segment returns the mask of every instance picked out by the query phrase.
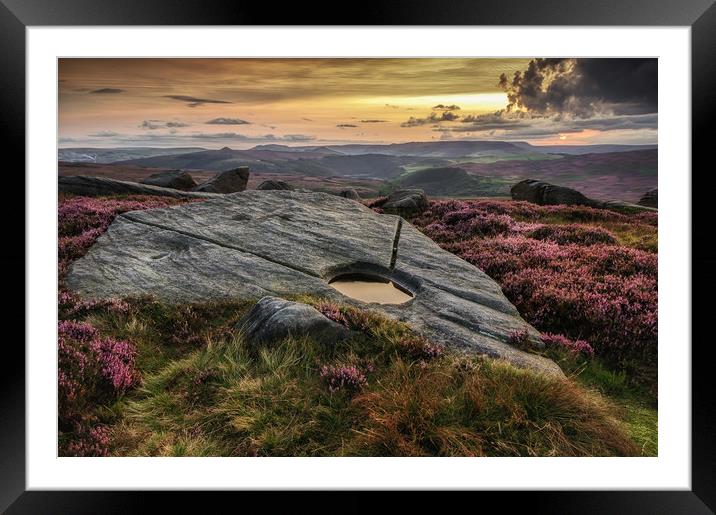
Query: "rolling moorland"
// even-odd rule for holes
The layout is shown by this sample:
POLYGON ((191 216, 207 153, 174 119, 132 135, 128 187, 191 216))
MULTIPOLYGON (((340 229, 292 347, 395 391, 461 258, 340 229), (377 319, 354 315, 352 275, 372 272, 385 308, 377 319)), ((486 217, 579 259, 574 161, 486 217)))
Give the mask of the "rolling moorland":
POLYGON ((279 145, 260 145, 248 150, 235 150, 228 148, 213 150, 181 149, 175 154, 166 154, 169 149, 59 149, 60 175, 76 175, 78 164, 93 164, 93 174, 128 180, 139 177, 142 169, 148 169, 146 176, 160 169, 183 169, 201 174, 221 171, 241 166, 249 166, 254 180, 282 179, 297 187, 305 187, 319 191, 333 191, 348 187, 365 190, 363 196, 387 193, 399 187, 422 188, 427 194, 438 197, 509 197, 510 186, 520 180, 530 178, 574 188, 594 199, 635 202, 657 183, 657 150, 652 146, 604 145, 582 146, 536 146, 521 142, 429 142, 385 145, 346 145, 295 147, 279 145))
POLYGON ((373 212, 383 213, 386 193, 402 187, 421 188, 434 197, 422 212, 404 216, 409 223, 444 249, 487 272, 528 323, 539 331, 539 342, 517 330, 508 337, 515 348, 554 360, 567 377, 550 377, 485 357, 455 352, 450 346, 430 340, 407 324, 359 307, 316 296, 299 295, 292 299, 309 305, 350 332, 350 338, 328 347, 311 338, 290 338, 257 348, 235 326, 259 299, 171 304, 146 295, 101 300, 82 298, 64 284, 69 270, 122 213, 205 202, 148 196, 79 197, 61 194, 59 205, 59 454, 74 456, 393 456, 653 456, 657 454, 657 212, 625 212, 581 206, 545 206, 503 199, 516 181, 530 177, 576 188, 593 198, 634 201, 656 185, 656 150, 611 146, 587 149, 567 148, 553 154, 512 143, 462 146, 447 143, 391 145, 377 153, 375 146, 301 147, 262 146, 248 151, 183 149, 181 155, 163 155, 150 149, 125 150, 121 162, 107 162, 95 148, 92 159, 74 160, 61 150, 60 175, 95 175, 136 181, 160 170, 203 165, 191 174, 200 182, 238 163, 252 168, 247 190, 269 178, 285 180, 298 188, 332 192, 354 187, 373 212))

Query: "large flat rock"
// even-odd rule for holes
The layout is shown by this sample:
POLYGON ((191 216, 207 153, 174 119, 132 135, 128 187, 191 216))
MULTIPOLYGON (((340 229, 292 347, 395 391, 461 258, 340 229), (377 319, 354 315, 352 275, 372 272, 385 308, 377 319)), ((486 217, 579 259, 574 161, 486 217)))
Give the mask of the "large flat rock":
POLYGON ((237 298, 257 300, 264 296, 282 297, 305 293, 373 309, 409 323, 413 328, 450 347, 505 359, 519 366, 562 377, 560 368, 548 359, 519 350, 508 343, 510 332, 526 329, 537 343, 538 332, 523 320, 502 293, 500 287, 481 270, 446 251, 401 218, 393 215, 380 215, 357 202, 325 193, 289 191, 247 191, 191 204, 162 209, 129 212, 119 216, 84 257, 74 263, 66 278, 67 286, 92 299, 149 293, 172 303, 237 298), (414 293, 414 299, 402 305, 366 304, 343 295, 327 284, 334 276, 345 273, 373 273, 390 279, 414 293))

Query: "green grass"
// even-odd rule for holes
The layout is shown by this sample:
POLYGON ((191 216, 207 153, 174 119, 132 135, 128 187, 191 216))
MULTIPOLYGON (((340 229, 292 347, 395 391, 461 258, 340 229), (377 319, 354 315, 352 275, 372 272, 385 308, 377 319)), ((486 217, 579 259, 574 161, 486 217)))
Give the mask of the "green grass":
POLYGON ((566 353, 551 352, 548 356, 556 361, 566 373, 585 388, 595 391, 608 398, 620 411, 620 418, 625 424, 626 432, 639 449, 639 454, 643 456, 658 456, 658 405, 655 392, 629 377, 624 370, 616 371, 606 366, 599 359, 583 360, 578 360, 566 353))
MULTIPOLYGON (((325 347, 306 338, 290 339, 259 347, 251 346, 233 326, 253 303, 243 302, 172 306, 146 299, 131 299, 132 310, 126 315, 93 314, 89 319, 104 334, 132 340, 139 349, 138 363, 143 375, 142 385, 111 406, 98 409, 100 420, 111 427, 111 454, 121 456, 573 456, 638 455, 653 449, 644 442, 655 441, 655 414, 634 404, 620 406, 620 379, 613 379, 614 387, 601 391, 579 376, 559 381, 488 359, 446 353, 436 358, 421 358, 404 342, 415 337, 408 326, 376 314, 336 305, 355 330, 350 340, 325 347), (370 362, 373 371, 366 372, 367 384, 359 391, 330 391, 320 375, 321 365, 354 365, 366 371, 370 362)), ((321 299, 300 296, 298 300, 317 305, 321 299)))

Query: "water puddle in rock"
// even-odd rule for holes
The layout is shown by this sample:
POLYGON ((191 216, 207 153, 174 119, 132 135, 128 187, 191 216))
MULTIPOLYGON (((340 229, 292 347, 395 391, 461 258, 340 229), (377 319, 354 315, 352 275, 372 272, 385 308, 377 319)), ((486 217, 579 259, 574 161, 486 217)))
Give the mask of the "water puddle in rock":
POLYGON ((372 276, 362 275, 343 275, 335 278, 328 284, 343 294, 354 299, 369 303, 392 304, 401 304, 406 302, 413 298, 411 294, 387 279, 372 276))

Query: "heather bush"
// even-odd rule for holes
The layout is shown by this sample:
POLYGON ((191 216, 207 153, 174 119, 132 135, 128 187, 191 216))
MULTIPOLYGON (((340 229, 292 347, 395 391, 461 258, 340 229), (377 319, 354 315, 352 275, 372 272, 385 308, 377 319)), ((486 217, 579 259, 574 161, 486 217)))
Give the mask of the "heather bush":
POLYGON ((77 427, 72 439, 67 442, 63 449, 61 449, 61 454, 77 457, 103 457, 108 455, 109 445, 110 441, 109 434, 109 428, 103 425, 85 426, 80 426, 77 427))
POLYGON ((330 392, 334 393, 340 390, 344 390, 350 394, 355 393, 363 388, 368 383, 364 372, 354 365, 324 365, 320 370, 320 377, 327 385, 330 392))
POLYGON ((527 330, 523 329, 523 330, 512 331, 508 336, 508 343, 520 349, 527 350, 531 348, 531 339, 527 330))
POLYGON ((542 333, 541 338, 542 340, 548 348, 564 349, 575 355, 580 355, 584 357, 590 358, 594 356, 594 350, 589 343, 583 340, 571 340, 561 335, 546 333, 542 333))
POLYGON ((647 212, 631 215, 583 206, 539 206, 524 202, 489 200, 463 201, 462 200, 431 201, 429 209, 411 221, 444 248, 481 268, 501 285, 504 293, 530 323, 543 332, 560 335, 565 341, 549 340, 555 345, 580 347, 586 355, 593 352, 621 367, 634 361, 654 367, 657 349, 657 255, 653 252, 620 245, 614 233, 598 224, 616 228, 640 245, 655 246, 652 241, 641 242, 635 235, 645 231, 651 235, 657 223, 656 213, 647 212))
POLYGON ((554 241, 559 244, 568 244, 572 243, 580 245, 593 245, 599 243, 612 244, 616 244, 617 241, 613 234, 606 230, 598 227, 592 227, 574 224, 564 225, 544 225, 530 232, 528 236, 533 239, 554 241))
POLYGON ((415 335, 408 335, 399 339, 397 343, 397 347, 402 354, 411 359, 424 360, 430 360, 440 357, 444 352, 444 347, 423 337, 415 335))
POLYGON ((58 293, 58 307, 60 319, 77 319, 98 311, 106 311, 118 315, 128 314, 131 310, 129 303, 121 299, 114 298, 110 299, 83 299, 77 294, 64 289, 61 287, 58 293))
POLYGON ((139 373, 135 366, 136 348, 129 342, 100 336, 97 330, 89 323, 64 320, 58 323, 58 397, 60 437, 62 452, 70 456, 106 455, 107 439, 106 431, 97 425, 96 408, 112 402, 139 381, 139 373))

